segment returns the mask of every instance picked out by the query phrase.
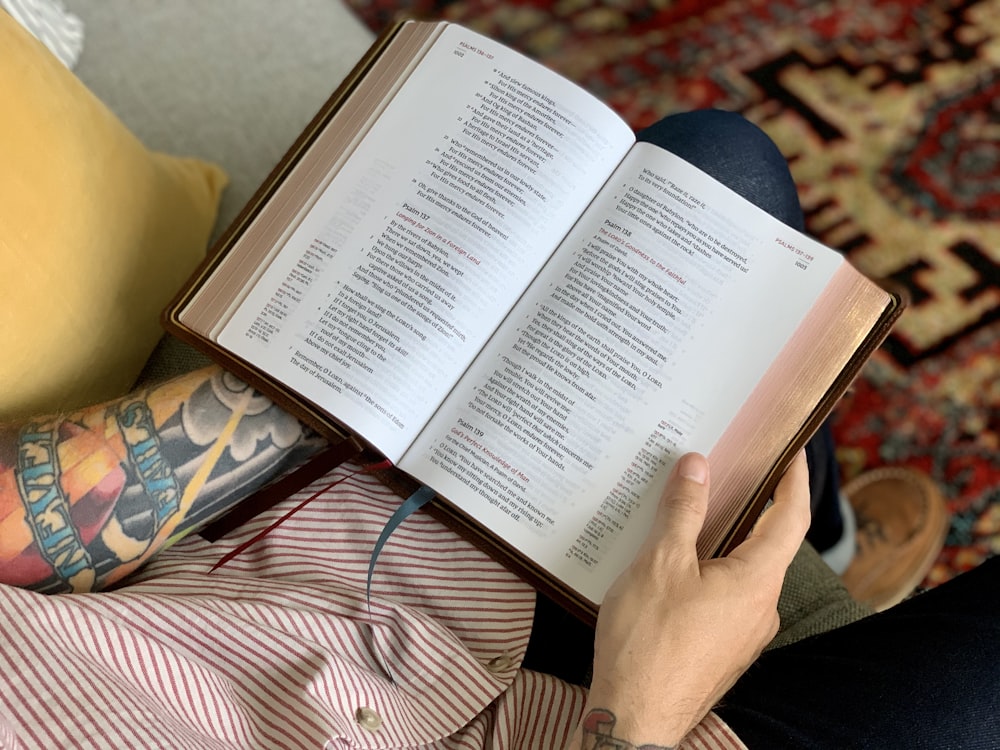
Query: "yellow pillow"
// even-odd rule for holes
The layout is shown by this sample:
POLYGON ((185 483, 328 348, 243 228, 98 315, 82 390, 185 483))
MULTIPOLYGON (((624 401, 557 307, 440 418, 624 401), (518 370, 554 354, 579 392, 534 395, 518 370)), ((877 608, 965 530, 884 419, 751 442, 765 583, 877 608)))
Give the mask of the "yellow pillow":
POLYGON ((0 11, 0 87, 4 109, 0 119, 0 421, 79 406, 113 397, 129 389, 161 335, 158 314, 204 255, 226 178, 220 167, 196 160, 176 158, 149 151, 62 63, 4 12, 0 11))

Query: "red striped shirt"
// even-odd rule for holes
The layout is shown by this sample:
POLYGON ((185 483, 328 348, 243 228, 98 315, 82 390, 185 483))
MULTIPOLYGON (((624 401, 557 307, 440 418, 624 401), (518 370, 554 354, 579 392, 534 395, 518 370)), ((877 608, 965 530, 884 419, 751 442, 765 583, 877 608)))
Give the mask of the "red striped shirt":
MULTIPOLYGON (((562 748, 584 710, 585 690, 549 676, 520 669, 533 621, 534 593, 530 587, 425 513, 411 516, 390 537, 375 568, 370 602, 365 593, 370 552, 399 499, 369 476, 355 475, 330 489, 246 551, 210 574, 214 563, 331 479, 327 478, 213 544, 192 536, 164 551, 123 588, 98 594, 51 597, 0 586, 0 747, 5 748, 475 748, 562 748)), ((684 742, 692 750, 717 750, 745 747, 723 722, 711 713, 684 742)))

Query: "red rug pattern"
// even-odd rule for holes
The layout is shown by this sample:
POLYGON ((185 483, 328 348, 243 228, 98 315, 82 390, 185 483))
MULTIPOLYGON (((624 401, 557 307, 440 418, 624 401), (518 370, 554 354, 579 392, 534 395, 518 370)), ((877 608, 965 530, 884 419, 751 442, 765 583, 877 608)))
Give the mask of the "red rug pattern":
POLYGON ((798 185, 810 233, 844 252, 865 272, 897 280, 909 289, 913 302, 887 342, 868 365, 851 395, 837 408, 835 430, 845 478, 879 465, 908 465, 927 472, 943 487, 954 518, 947 545, 926 583, 943 581, 1000 551, 1000 8, 990 0, 709 0, 508 2, 473 0, 348 0, 362 19, 376 32, 400 14, 454 20, 501 40, 558 70, 608 102, 636 129, 668 113, 706 106, 741 112, 768 132, 787 156, 798 185))

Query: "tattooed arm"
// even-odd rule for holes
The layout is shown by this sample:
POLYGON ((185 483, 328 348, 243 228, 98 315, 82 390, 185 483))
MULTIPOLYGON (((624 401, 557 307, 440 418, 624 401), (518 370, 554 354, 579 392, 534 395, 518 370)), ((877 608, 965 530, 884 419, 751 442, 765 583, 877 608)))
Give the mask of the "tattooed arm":
POLYGON ((218 367, 209 367, 109 403, 16 426, 0 426, 0 582, 52 593, 95 590, 112 584, 140 566, 167 543, 237 503, 256 488, 300 463, 325 446, 324 442, 261 395, 218 367))
POLYGON ((585 714, 569 747, 588 750, 657 750, 675 747, 724 695, 778 631, 777 603, 785 573, 809 525, 808 472, 803 454, 793 463, 775 492, 773 505, 762 516, 751 535, 726 558, 698 561, 695 545, 706 515, 708 495, 708 465, 704 458, 690 453, 679 461, 668 482, 651 532, 631 565, 613 585, 604 600, 597 623, 593 677, 585 714))

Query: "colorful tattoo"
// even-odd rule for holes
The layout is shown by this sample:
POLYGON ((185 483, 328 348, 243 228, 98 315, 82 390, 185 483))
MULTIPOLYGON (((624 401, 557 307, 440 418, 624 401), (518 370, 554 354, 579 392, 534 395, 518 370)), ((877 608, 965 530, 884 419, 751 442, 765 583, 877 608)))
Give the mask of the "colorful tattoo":
POLYGON ((179 510, 181 493, 179 484, 170 466, 163 456, 151 411, 145 401, 135 401, 118 408, 115 417, 125 443, 130 464, 135 470, 143 489, 151 501, 152 518, 156 531, 179 510))
POLYGON ((26 519, 41 556, 52 568, 55 574, 73 588, 87 589, 93 587, 94 579, 91 560, 71 516, 69 503, 61 487, 59 461, 56 448, 56 434, 53 425, 29 424, 20 432, 16 474, 17 486, 26 510, 26 519))
POLYGON ((617 720, 616 716, 611 711, 604 709, 592 709, 584 718, 582 724, 584 750, 675 750, 674 746, 651 744, 636 745, 628 741, 615 737, 613 733, 617 720))
POLYGON ((66 417, 26 425, 17 433, 0 433, 0 581, 49 593, 92 590, 108 586, 140 566, 156 551, 228 509, 262 485, 295 467, 325 446, 324 441, 256 391, 219 368, 207 368, 110 404, 81 411, 66 417))

